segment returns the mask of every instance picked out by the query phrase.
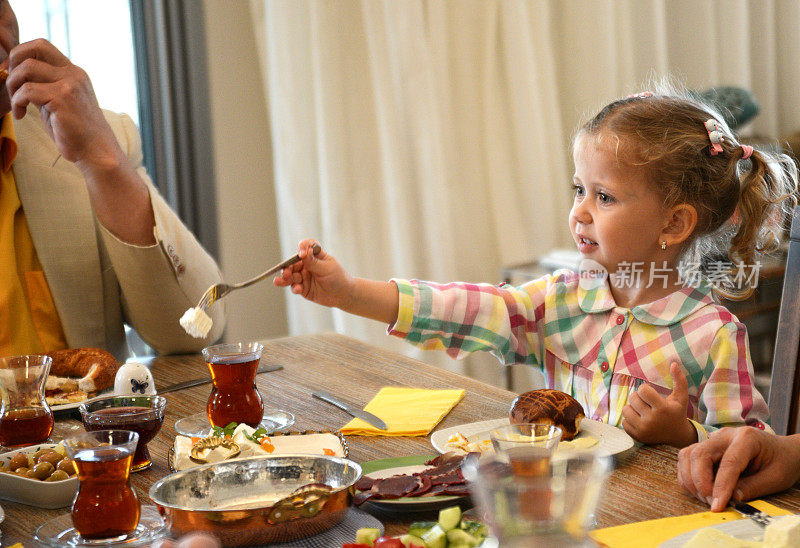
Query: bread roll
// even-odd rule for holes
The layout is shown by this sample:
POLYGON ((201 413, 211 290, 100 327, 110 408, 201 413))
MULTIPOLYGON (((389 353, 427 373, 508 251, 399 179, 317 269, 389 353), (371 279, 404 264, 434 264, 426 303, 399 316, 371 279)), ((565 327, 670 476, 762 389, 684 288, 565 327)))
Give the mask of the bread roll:
POLYGON ((48 354, 52 359, 50 374, 61 377, 77 377, 79 389, 86 392, 94 392, 111 387, 114 383, 114 379, 119 366, 115 358, 107 351, 97 348, 78 348, 54 351, 48 354))
POLYGON ((541 389, 527 392, 520 395, 512 402, 510 413, 510 424, 536 423, 543 424, 552 424, 562 429, 562 441, 572 440, 580 431, 580 424, 585 415, 584 411, 579 402, 569 395, 561 391, 550 389, 541 389))

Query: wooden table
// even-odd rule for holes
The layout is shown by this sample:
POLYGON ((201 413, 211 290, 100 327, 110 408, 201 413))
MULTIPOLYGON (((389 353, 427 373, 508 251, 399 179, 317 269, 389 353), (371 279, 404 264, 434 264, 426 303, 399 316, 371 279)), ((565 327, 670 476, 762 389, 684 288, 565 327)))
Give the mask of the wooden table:
MULTIPOLYGON (((292 429, 336 430, 350 419, 346 414, 310 396, 314 389, 324 389, 349 401, 365 405, 382 386, 396 385, 435 389, 466 388, 466 396, 440 424, 440 428, 505 416, 514 396, 511 392, 461 376, 338 334, 325 334, 292 337, 265 342, 262 364, 282 364, 284 369, 258 376, 258 386, 267 406, 287 410, 298 419, 292 429)), ((643 448, 618 457, 597 514, 599 528, 708 510, 705 506, 683 492, 676 482, 677 450, 664 446, 643 448)), ((173 426, 176 419, 203 411, 210 389, 208 384, 165 395, 168 401, 164 426, 149 446, 155 464, 148 470, 132 475, 132 483, 141 501, 149 501, 148 489, 155 481, 168 474, 167 454, 176 433, 173 426)), ((387 457, 436 453, 426 437, 401 438, 348 436, 350 459, 360 462, 387 457)), ((27 547, 32 546, 32 532, 43 522, 68 511, 68 509, 48 510, 2 501, 7 517, 1 525, 4 547, 21 540, 27 547)), ((185 380, 209 375, 204 362, 199 355, 153 357, 149 362, 158 387, 185 380)), ((405 533, 411 520, 436 518, 436 514, 402 513, 375 513, 384 524, 388 534, 405 533)), ((795 489, 767 499, 777 505, 800 513, 800 490, 795 489)), ((74 418, 57 421, 54 437, 59 440, 81 426, 74 418)))

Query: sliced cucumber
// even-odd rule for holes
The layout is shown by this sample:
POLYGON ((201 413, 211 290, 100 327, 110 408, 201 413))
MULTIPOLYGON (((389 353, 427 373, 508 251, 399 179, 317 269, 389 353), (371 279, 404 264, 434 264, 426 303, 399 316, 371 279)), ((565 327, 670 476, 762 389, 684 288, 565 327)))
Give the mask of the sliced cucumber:
POLYGON ((477 538, 485 538, 488 534, 488 527, 484 524, 478 521, 466 520, 467 521, 462 521, 460 527, 469 533, 473 536, 477 538))
POLYGON ((456 528, 448 531, 446 534, 448 542, 448 546, 458 545, 462 545, 470 547, 475 547, 479 545, 482 539, 479 539, 473 536, 469 533, 461 529, 456 528))
POLYGON ((408 534, 421 538, 425 535, 424 534, 426 533, 438 523, 434 521, 419 521, 411 523, 408 534))
POLYGON ((422 537, 425 544, 426 548, 447 548, 447 538, 446 533, 439 523, 432 528, 422 537))
POLYGON ((404 544, 402 545, 407 548, 411 546, 414 546, 422 548, 426 548, 426 544, 423 539, 411 534, 405 534, 400 537, 400 541, 404 544))
POLYGON ((462 513, 461 508, 457 506, 453 506, 440 510, 438 524, 446 532, 454 529, 460 525, 462 513))
POLYGON ((364 528, 359 528, 356 532, 356 543, 360 543, 365 544, 371 546, 375 543, 376 539, 380 537, 382 532, 377 528, 372 528, 366 527, 364 528))

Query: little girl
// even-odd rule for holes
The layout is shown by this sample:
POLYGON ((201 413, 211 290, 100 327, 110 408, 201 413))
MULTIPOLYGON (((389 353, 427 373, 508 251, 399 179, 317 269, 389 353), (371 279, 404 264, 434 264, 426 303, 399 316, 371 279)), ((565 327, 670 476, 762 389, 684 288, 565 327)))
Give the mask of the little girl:
POLYGON ((425 349, 443 349, 455 359, 477 350, 489 351, 505 364, 528 364, 542 369, 548 386, 576 397, 590 418, 622 427, 634 438, 647 444, 667 443, 679 447, 707 438, 707 431, 725 425, 751 425, 765 430, 768 407, 754 385, 745 327, 726 308, 715 303, 712 293, 746 296, 755 288, 754 256, 773 244, 787 209, 793 208, 798 172, 790 157, 740 144, 717 112, 695 98, 672 90, 656 94, 644 93, 612 102, 581 128, 574 139, 574 202, 569 215, 569 228, 583 259, 581 272, 559 271, 520 286, 456 283, 444 285, 416 280, 373 281, 349 276, 331 255, 309 253, 313 239, 299 243, 300 262, 284 270, 275 282, 312 301, 390 324, 389 332, 425 349))

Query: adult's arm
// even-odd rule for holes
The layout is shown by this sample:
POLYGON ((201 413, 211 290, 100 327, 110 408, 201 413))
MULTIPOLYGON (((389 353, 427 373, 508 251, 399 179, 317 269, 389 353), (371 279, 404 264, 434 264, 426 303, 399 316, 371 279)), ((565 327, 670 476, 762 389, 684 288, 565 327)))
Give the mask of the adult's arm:
POLYGON ((9 74, 6 83, 14 116, 20 118, 25 115, 28 105, 36 106, 47 130, 64 160, 72 162, 83 174, 94 212, 101 226, 101 234, 121 289, 121 299, 125 318, 154 349, 161 353, 188 352, 196 351, 219 337, 224 326, 224 305, 220 302, 209 311, 215 326, 205 339, 194 339, 184 332, 178 321, 184 311, 195 304, 206 288, 222 279, 215 263, 157 193, 144 169, 140 138, 131 118, 104 113, 99 107, 88 76, 46 40, 39 39, 19 45, 11 50, 9 57, 9 74))
POLYGON ((188 230, 154 187, 144 167, 140 135, 129 116, 103 112, 137 174, 146 185, 156 224, 152 231, 156 244, 141 246, 124 242, 105 226, 101 226, 101 234, 120 285, 124 316, 129 324, 137 330, 144 341, 160 353, 196 352, 221 337, 225 322, 225 301, 219 301, 211 306, 208 312, 213 322, 212 329, 205 338, 200 339, 189 336, 177 321, 188 308, 195 306, 206 289, 222 280, 221 274, 214 260, 202 247, 192 233, 188 230))

